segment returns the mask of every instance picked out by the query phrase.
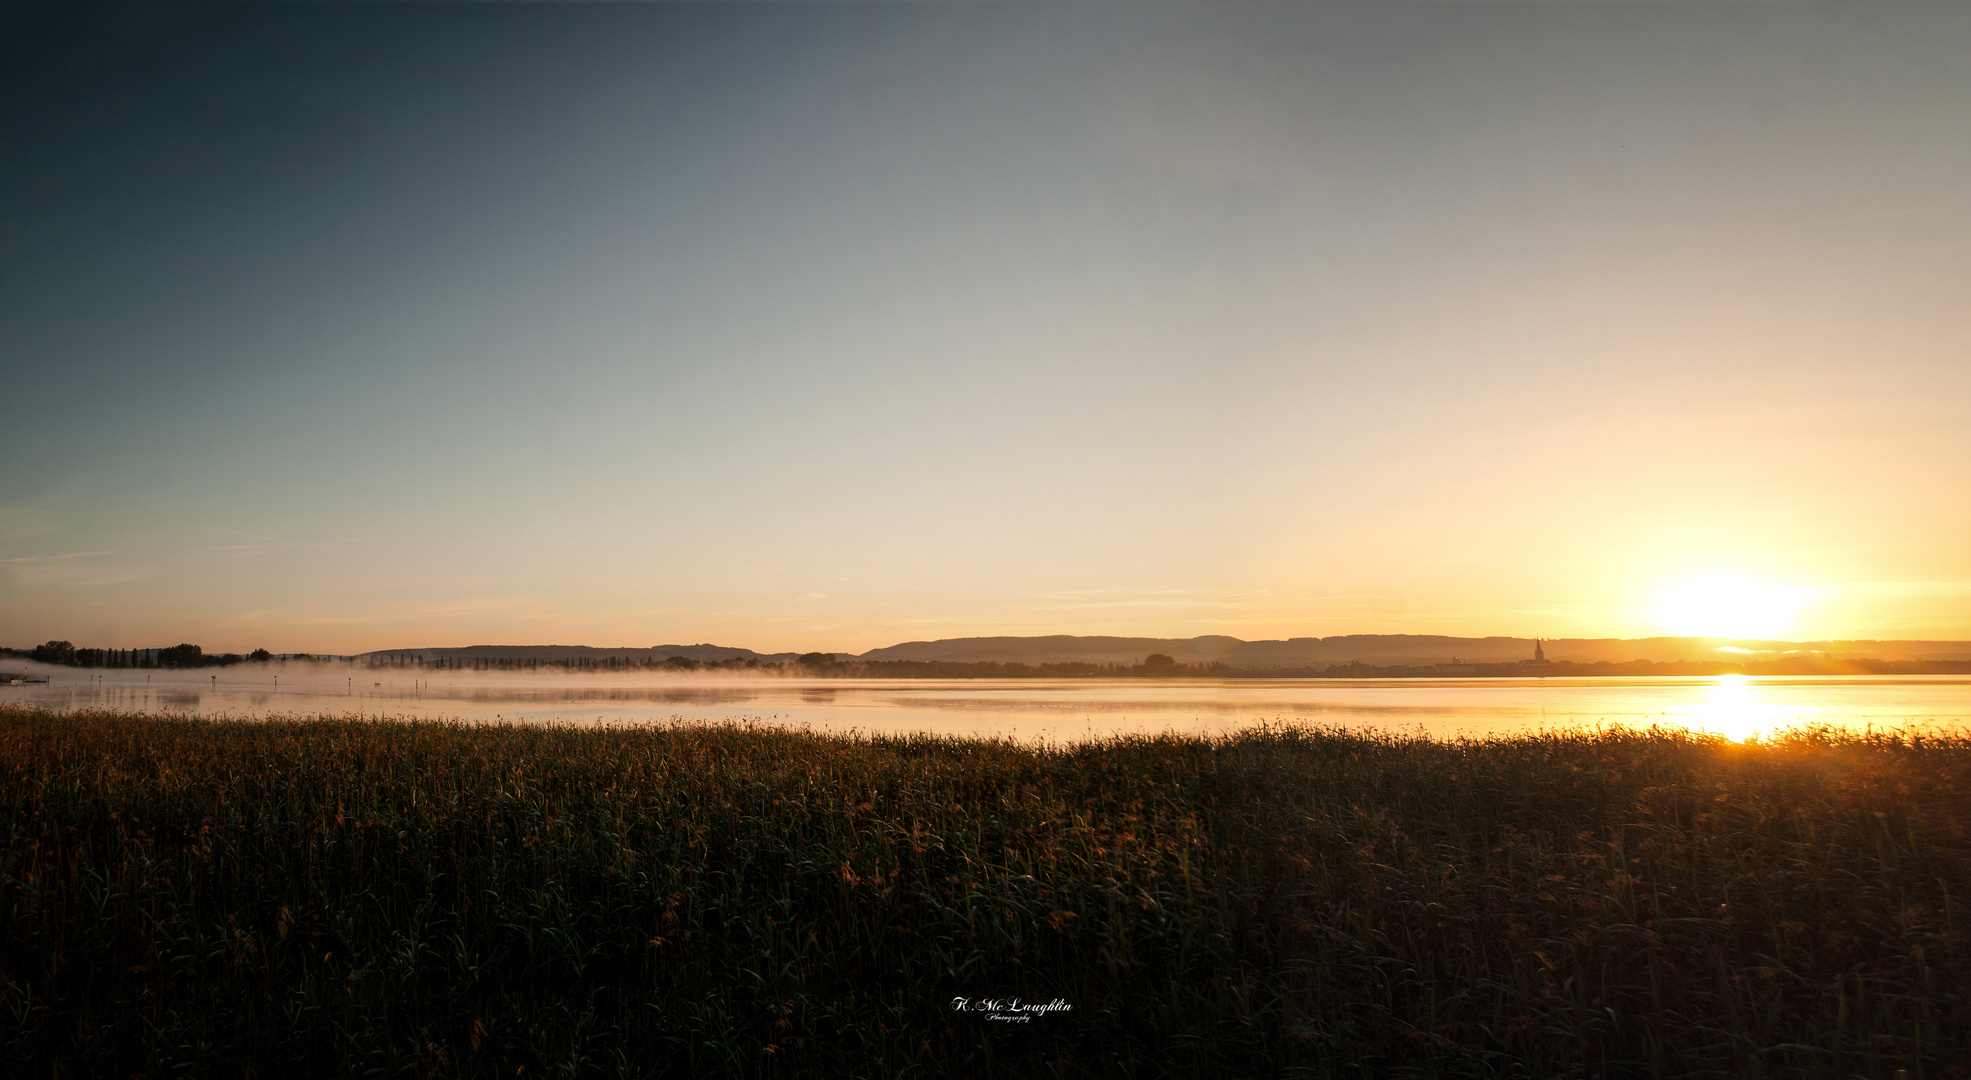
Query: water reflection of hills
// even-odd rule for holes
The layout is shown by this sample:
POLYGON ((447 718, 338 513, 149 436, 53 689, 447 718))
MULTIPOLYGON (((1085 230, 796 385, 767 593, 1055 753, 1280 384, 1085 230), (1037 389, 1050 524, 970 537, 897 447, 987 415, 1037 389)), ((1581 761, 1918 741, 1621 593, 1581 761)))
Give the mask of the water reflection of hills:
MULTIPOLYGON (((1251 719, 1267 717, 1300 718, 1316 715, 1348 716, 1369 715, 1394 715, 1441 716, 1448 712, 1442 704, 1406 704, 1398 705, 1296 701, 1249 701, 1203 700, 1192 701, 1100 699, 1063 700, 990 698, 938 698, 894 697, 880 700, 884 706, 897 708, 1020 713, 1098 714, 1115 716, 1230 715, 1251 719)), ((1457 713, 1471 715, 1520 715, 1527 711, 1524 705, 1470 705, 1458 707, 1457 713)))
POLYGON ((755 689, 730 687, 708 688, 616 688, 602 687, 529 689, 500 687, 463 690, 434 689, 396 696, 409 700, 452 700, 483 704, 514 703, 550 704, 591 702, 696 706, 731 706, 759 701, 764 696, 755 689))
POLYGON ((431 685, 422 679, 340 686, 281 679, 279 685, 230 681, 223 675, 191 679, 94 677, 27 686, 0 686, 0 704, 27 703, 76 713, 103 710, 165 715, 398 718, 475 722, 721 722, 743 717, 813 729, 1074 738, 1167 731, 1216 731, 1249 724, 1299 721, 1441 734, 1528 731, 1559 725, 1614 723, 1693 725, 1738 736, 1787 724, 1822 723, 1852 727, 1922 721, 1962 729, 1971 724, 1971 679, 1961 676, 1734 679, 1687 677, 1598 679, 1382 680, 982 680, 676 681, 639 685, 510 680, 431 685))

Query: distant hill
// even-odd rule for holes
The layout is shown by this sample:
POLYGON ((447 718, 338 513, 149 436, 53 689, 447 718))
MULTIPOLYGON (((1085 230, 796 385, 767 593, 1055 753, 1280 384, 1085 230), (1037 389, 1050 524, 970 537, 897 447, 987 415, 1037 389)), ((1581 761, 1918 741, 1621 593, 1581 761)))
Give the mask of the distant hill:
MULTIPOLYGON (((1324 667, 1355 662, 1384 665, 1510 662, 1533 658, 1534 639, 1501 636, 1473 638, 1427 635, 1356 635, 1252 641, 1217 635, 1180 639, 1054 635, 1034 637, 979 637, 910 642, 869 651, 858 659, 1042 664, 1072 662, 1136 664, 1151 653, 1163 653, 1184 664, 1218 663, 1241 668, 1324 667)), ((1656 662, 1776 659, 1791 654, 1818 653, 1836 657, 1910 661, 1971 661, 1971 642, 1917 641, 1834 641, 1794 642, 1675 637, 1637 639, 1547 639, 1544 645, 1547 660, 1583 663, 1647 660, 1656 662)))
MULTIPOLYGON (((1321 668, 1352 663, 1386 666, 1514 662, 1533 658, 1534 639, 1502 636, 1476 638, 1429 635, 1353 635, 1250 641, 1219 635, 1179 639, 1136 637, 1050 635, 1030 637, 978 637, 906 642, 860 654, 833 653, 837 659, 1023 664, 1092 663, 1134 665, 1159 652, 1183 664, 1218 664, 1245 669, 1321 668)), ((1971 661, 1971 641, 1769 641, 1679 637, 1637 639, 1545 639, 1544 648, 1548 661, 1581 663, 1765 661, 1806 654, 1890 661, 1971 661)), ((535 661, 549 663, 620 660, 635 663, 681 657, 703 663, 755 660, 763 664, 796 661, 800 652, 760 653, 741 647, 673 644, 641 648, 602 648, 573 645, 506 645, 378 650, 357 658, 385 662, 429 662, 443 660, 535 661)))
POLYGON ((660 661, 673 656, 684 657, 703 663, 736 660, 757 660, 763 663, 776 663, 794 660, 802 654, 792 652, 763 654, 745 648, 698 644, 694 645, 663 645, 645 648, 605 648, 571 645, 478 645, 465 647, 390 649, 361 654, 358 659, 373 660, 430 661, 448 659, 560 662, 594 660, 660 661))

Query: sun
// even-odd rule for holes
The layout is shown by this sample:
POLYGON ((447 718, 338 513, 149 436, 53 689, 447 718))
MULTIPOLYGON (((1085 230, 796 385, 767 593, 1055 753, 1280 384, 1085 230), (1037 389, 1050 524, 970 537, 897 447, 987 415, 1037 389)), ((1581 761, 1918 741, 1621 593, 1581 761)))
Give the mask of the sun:
POLYGON ((1807 590, 1799 586, 1777 585, 1736 576, 1720 575, 1690 581, 1659 592, 1653 614, 1657 622, 1671 633, 1685 636, 1748 639, 1775 639, 1791 630, 1798 614, 1805 603, 1807 590))

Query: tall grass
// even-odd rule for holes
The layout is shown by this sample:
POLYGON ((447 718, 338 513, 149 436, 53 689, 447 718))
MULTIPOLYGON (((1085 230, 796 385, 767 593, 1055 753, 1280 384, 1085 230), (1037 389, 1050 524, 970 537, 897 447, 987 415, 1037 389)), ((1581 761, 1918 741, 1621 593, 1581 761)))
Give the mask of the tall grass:
POLYGON ((1128 1075, 1963 1076, 1971 1054, 1971 972, 1963 898, 1971 891, 1971 739, 1805 733, 1749 747, 1673 731, 1617 731, 1449 742, 1280 726, 1220 738, 1132 737, 1055 750, 973 739, 826 737, 746 725, 586 728, 328 720, 226 721, 6 708, 0 719, 0 1065, 16 1076, 1128 1075), (1017 1024, 951 1009, 952 998, 1018 997, 1073 1006, 1017 1024))

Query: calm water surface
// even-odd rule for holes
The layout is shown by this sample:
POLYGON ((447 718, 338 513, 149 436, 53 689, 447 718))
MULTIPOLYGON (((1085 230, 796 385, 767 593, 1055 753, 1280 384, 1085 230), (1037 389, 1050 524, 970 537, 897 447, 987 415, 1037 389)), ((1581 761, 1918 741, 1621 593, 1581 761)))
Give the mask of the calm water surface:
POLYGON ((1220 732, 1275 720, 1452 736, 1518 732, 1579 725, 1668 723, 1740 738, 1801 724, 1831 724, 1849 728, 1922 726, 1971 731, 1971 677, 1917 677, 1292 680, 818 680, 680 675, 498 675, 301 665, 289 663, 177 672, 55 670, 50 683, 0 687, 0 703, 31 702, 67 709, 93 708, 251 717, 320 715, 591 723, 752 720, 830 732, 923 732, 1069 741, 1134 732, 1220 732))

